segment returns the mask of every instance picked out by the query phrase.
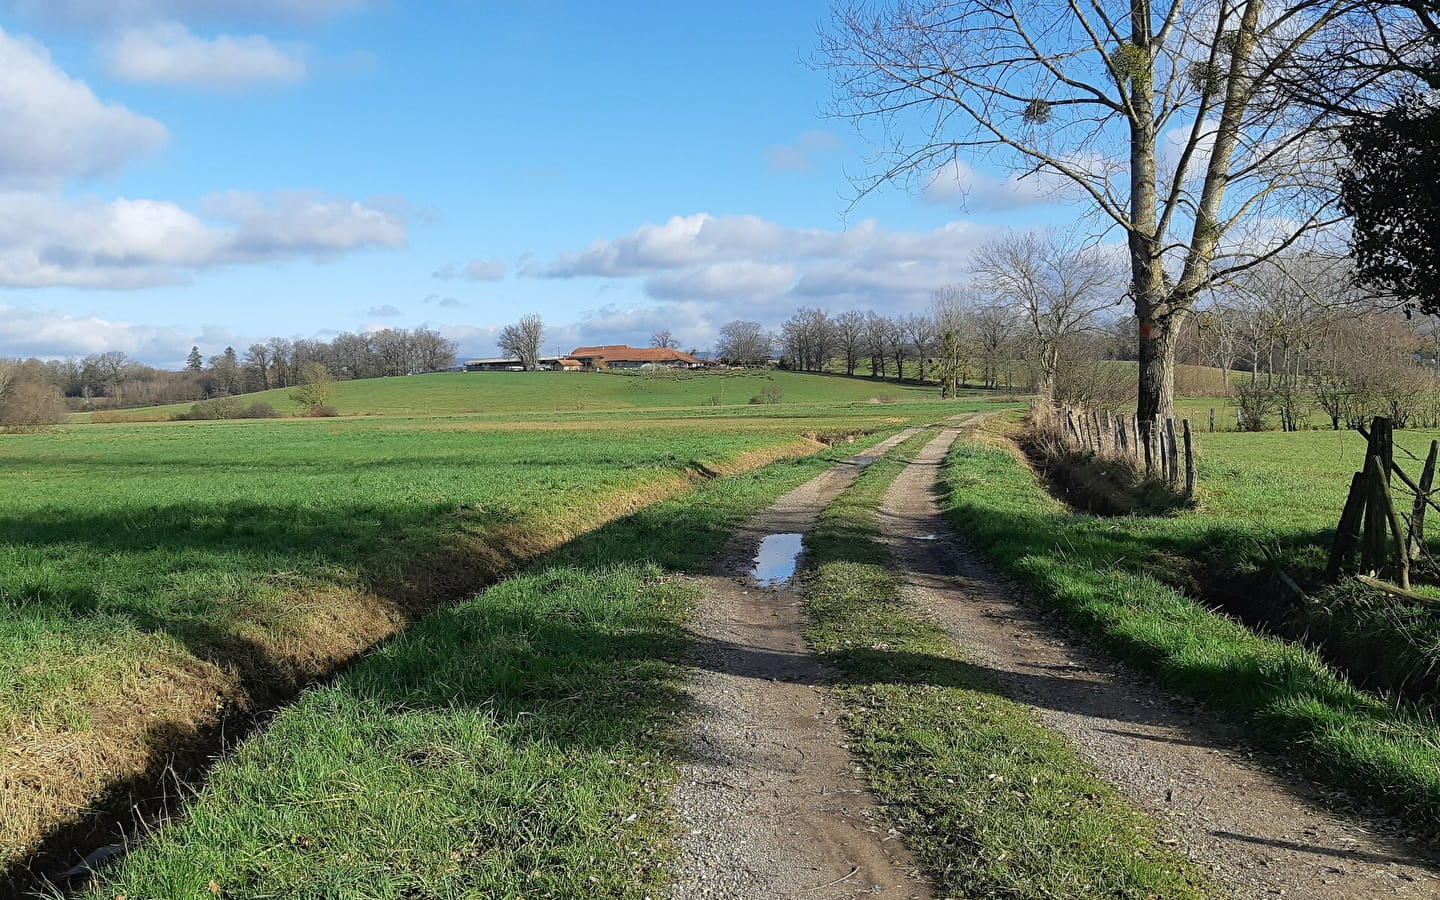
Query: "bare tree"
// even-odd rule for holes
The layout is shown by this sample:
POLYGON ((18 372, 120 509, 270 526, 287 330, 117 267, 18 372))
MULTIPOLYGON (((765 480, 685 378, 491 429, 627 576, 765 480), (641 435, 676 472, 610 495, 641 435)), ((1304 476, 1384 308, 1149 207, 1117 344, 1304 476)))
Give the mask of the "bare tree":
POLYGON ((975 322, 972 310, 973 298, 971 291, 965 286, 950 284, 937 289, 932 298, 931 315, 935 330, 939 369, 938 376, 944 398, 956 396, 961 385, 967 383, 970 371, 973 367, 976 347, 975 322))
POLYGON ((936 342, 936 329, 934 320, 924 314, 913 314, 904 318, 903 325, 905 337, 917 363, 917 379, 923 382, 925 378, 925 369, 927 358, 933 354, 936 342))
POLYGON ((246 391, 268 390, 271 386, 270 377, 271 358, 269 345, 261 343, 253 343, 248 349, 243 363, 246 391))
POLYGON ((650 339, 650 346, 655 348, 668 349, 678 349, 679 345, 678 341, 674 338, 672 332, 668 330, 662 330, 654 333, 650 339))
POLYGON ((1013 307, 1024 322, 1035 352, 1037 364, 1036 389, 1042 400, 1053 401, 1064 340, 1090 329, 1100 311, 1120 302, 1118 287, 1120 281, 1117 263, 1101 249, 1079 246, 1074 240, 1052 233, 1044 236, 1013 232, 986 244, 976 252, 973 267, 983 290, 1013 307))
POLYGON ((1106 229, 1121 229, 1129 252, 1130 292, 1138 322, 1139 416, 1147 421, 1172 414, 1176 342, 1196 301, 1209 284, 1275 253, 1339 220, 1330 173, 1341 154, 1323 132, 1340 121, 1335 113, 1289 100, 1281 73, 1298 53, 1325 37, 1361 0, 1292 0, 1283 7, 1261 0, 1092 0, 899 0, 881 9, 858 3, 837 8, 816 62, 834 77, 836 116, 879 124, 891 145, 882 165, 861 187, 863 193, 889 180, 929 182, 960 156, 984 158, 1082 198, 1106 229))
POLYGON ((414 363, 418 370, 424 372, 434 372, 443 370, 455 365, 457 349, 455 342, 443 337, 437 330, 418 328, 411 333, 411 346, 414 363))
POLYGON ((716 357, 733 365, 762 365, 769 360, 774 344, 772 336, 765 332, 759 322, 736 320, 728 323, 720 329, 714 350, 716 357))
POLYGON ((870 374, 871 378, 882 378, 886 370, 887 346, 887 336, 889 332, 889 319, 870 310, 866 315, 864 338, 865 352, 869 362, 870 374))
POLYGON ((532 313, 521 317, 519 321, 505 326, 501 331, 496 343, 501 351, 519 359, 522 366, 527 370, 534 370, 539 368, 539 359, 545 327, 540 316, 532 313))
POLYGON ((802 308, 782 325, 781 340, 790 364, 793 368, 803 371, 824 371, 828 366, 838 345, 834 323, 823 309, 816 308, 802 308))
POLYGON ((834 319, 836 345, 844 361, 845 375, 853 377, 863 354, 866 319, 864 313, 853 310, 839 313, 834 319))

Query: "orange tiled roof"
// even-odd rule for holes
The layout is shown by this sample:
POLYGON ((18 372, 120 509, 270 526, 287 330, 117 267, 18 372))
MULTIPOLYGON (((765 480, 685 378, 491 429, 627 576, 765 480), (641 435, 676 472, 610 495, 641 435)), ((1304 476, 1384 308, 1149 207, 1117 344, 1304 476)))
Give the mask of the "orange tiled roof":
POLYGON ((636 348, 625 345, 605 345, 601 346, 577 348, 569 355, 573 358, 602 358, 607 362, 677 362, 689 364, 701 364, 700 360, 690 355, 672 349, 662 348, 636 348))

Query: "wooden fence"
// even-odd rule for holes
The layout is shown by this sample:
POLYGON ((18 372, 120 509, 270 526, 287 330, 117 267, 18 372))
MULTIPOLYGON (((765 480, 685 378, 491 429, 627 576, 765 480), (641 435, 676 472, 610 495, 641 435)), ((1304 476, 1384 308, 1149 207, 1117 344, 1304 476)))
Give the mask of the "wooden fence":
POLYGON ((1058 440, 1069 450, 1122 460, 1132 465, 1147 478, 1158 478, 1189 499, 1194 497, 1196 483, 1193 434, 1189 419, 1180 420, 1178 428, 1176 419, 1144 420, 1108 411, 1067 407, 1056 409, 1040 403, 1031 403, 1031 419, 1053 439, 1058 440))
POLYGON ((1389 589, 1387 585, 1375 580, 1376 575, 1392 574, 1402 590, 1409 590, 1411 564, 1420 558, 1424 550, 1424 532, 1427 507, 1440 508, 1432 497, 1440 441, 1432 441, 1418 482, 1410 477, 1395 460, 1391 419, 1376 416, 1368 430, 1356 429, 1368 441, 1363 469, 1353 474, 1349 493, 1337 527, 1327 569, 1327 577, 1333 581, 1352 573, 1373 587, 1389 589), (1405 517, 1396 503, 1393 480, 1397 476, 1413 497, 1409 517, 1405 517))

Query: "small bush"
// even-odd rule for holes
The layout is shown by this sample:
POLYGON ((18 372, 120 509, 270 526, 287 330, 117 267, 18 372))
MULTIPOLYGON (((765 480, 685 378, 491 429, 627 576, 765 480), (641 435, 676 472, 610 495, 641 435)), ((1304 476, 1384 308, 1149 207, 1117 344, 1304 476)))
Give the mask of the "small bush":
POLYGON ((176 414, 174 418, 180 421, 207 421, 231 419, 242 417, 243 407, 238 399, 231 397, 219 397, 201 401, 192 405, 189 411, 176 414))
POLYGON ((783 397, 783 388, 777 385, 768 385, 760 390, 758 393, 750 398, 749 403, 753 405, 763 405, 776 404, 780 403, 783 397))
POLYGON ((338 409, 331 405, 319 405, 309 409, 305 414, 309 417, 335 417, 340 415, 338 409))
POLYGON ((1267 429, 1267 419, 1274 411, 1278 403, 1275 391, 1257 382, 1243 384, 1238 387, 1231 403, 1237 410, 1237 430, 1248 432, 1259 432, 1267 429))
POLYGON ((263 402, 255 402, 244 409, 241 413, 242 418, 255 419, 272 419, 281 417, 281 414, 270 404, 263 402))
POLYGON ((49 385, 22 382, 13 386, 0 402, 0 426, 13 433, 38 432, 63 422, 68 418, 68 412, 58 389, 49 385))

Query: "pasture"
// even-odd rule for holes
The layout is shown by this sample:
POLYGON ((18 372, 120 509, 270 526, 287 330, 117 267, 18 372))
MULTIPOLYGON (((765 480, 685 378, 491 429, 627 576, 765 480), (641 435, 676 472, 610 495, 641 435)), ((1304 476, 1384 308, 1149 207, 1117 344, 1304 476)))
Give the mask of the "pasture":
MULTIPOLYGON (((335 382, 333 403, 342 415, 421 415, 562 412, 714 406, 721 407, 747 406, 765 390, 779 389, 782 404, 829 404, 875 400, 910 402, 936 399, 938 390, 930 386, 903 385, 857 377, 804 374, 781 370, 691 371, 591 372, 591 373, 530 372, 444 373, 335 382)), ((299 412, 285 388, 242 395, 244 403, 267 402, 283 413, 299 412)), ((188 403, 115 412, 115 416, 139 420, 167 418, 190 409, 188 403)), ((91 414, 80 414, 76 421, 87 421, 91 414)))
MULTIPOLYGON (((281 702, 435 606, 464 597, 518 563, 595 527, 716 477, 825 448, 814 439, 881 433, 960 412, 967 404, 939 403, 853 403, 826 393, 846 380, 791 376, 813 403, 585 413, 573 410, 430 416, 414 414, 431 403, 430 378, 390 379, 378 392, 409 388, 409 407, 394 393, 390 416, 370 418, 74 426, 51 433, 0 437, 0 680, 14 686, 0 702, 0 855, 15 861, 49 828, 80 816, 108 786, 145 775, 174 748, 205 745, 219 722, 281 702)), ((485 375, 466 375, 467 383, 502 384, 485 375)), ((606 383, 629 384, 623 377, 597 376, 606 383)))

